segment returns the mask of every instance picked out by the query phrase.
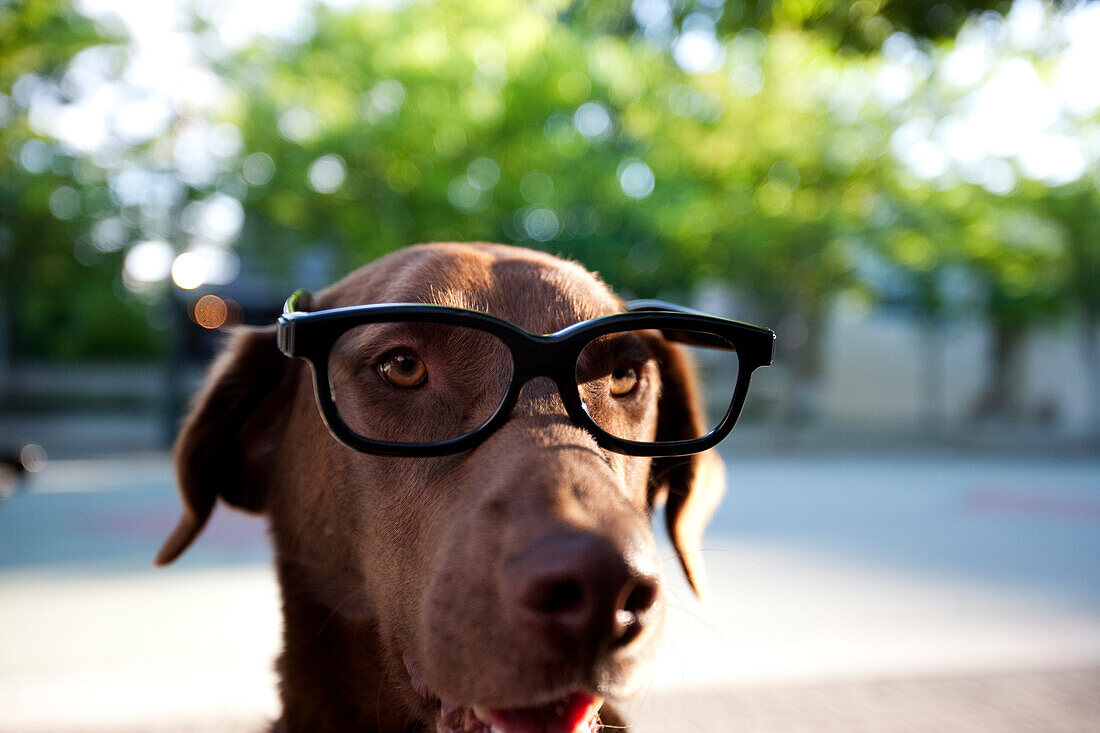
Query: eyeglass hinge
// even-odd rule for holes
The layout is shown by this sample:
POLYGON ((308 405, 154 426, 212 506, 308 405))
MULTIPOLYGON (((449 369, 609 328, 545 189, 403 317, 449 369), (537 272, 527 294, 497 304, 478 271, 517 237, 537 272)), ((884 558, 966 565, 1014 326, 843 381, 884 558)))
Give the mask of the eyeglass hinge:
POLYGON ((294 341, 294 326, 293 322, 281 316, 278 320, 276 337, 279 350, 287 356, 295 356, 294 341))

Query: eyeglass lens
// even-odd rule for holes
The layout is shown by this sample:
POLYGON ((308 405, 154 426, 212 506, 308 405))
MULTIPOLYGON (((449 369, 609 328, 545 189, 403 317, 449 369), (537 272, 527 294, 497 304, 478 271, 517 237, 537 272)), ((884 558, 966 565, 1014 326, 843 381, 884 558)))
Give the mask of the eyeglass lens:
POLYGON ((699 438, 711 433, 722 421, 734 396, 738 375, 738 354, 725 339, 708 332, 680 331, 664 333, 650 330, 634 330, 607 334, 592 341, 581 351, 577 364, 577 383, 585 409, 599 427, 608 433, 621 439, 657 443, 699 438), (660 395, 672 391, 684 391, 674 402, 679 405, 690 399, 697 399, 700 421, 681 420, 671 434, 656 433, 655 411, 660 395), (696 374, 699 394, 688 394, 677 376, 692 371, 696 374))
MULTIPOLYGON (((342 334, 333 345, 328 358, 328 378, 334 404, 342 421, 355 433, 368 440, 407 443, 431 443, 459 438, 475 431, 495 415, 510 387, 514 368, 511 350, 497 337, 483 330, 446 324, 411 322, 385 322, 358 326, 342 334)), ((696 426, 698 434, 677 434, 666 439, 678 440, 702 437, 719 425, 734 395, 738 373, 737 354, 724 339, 708 332, 668 332, 677 345, 670 348, 667 339, 654 330, 628 330, 596 337, 581 349, 575 368, 577 390, 587 413, 600 428, 618 438, 643 442, 659 442, 655 427, 657 404, 662 390, 679 389, 674 383, 662 384, 662 369, 692 364, 703 388, 702 409, 709 419, 696 426), (672 364, 679 359, 686 360, 684 365, 672 364)))
POLYGON ((333 345, 328 361, 329 379, 332 396, 340 418, 353 432, 369 440, 410 443, 429 443, 457 438, 475 431, 494 415, 507 393, 512 377, 513 360, 509 349, 499 338, 480 330, 446 324, 386 322, 355 327, 344 333, 333 345))

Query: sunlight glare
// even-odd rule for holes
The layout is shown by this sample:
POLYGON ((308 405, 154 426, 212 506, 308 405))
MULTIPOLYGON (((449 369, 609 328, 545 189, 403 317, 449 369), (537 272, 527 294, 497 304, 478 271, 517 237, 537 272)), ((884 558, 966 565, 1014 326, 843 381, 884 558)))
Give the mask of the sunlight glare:
POLYGON ((187 251, 176 257, 171 267, 171 276, 174 283, 182 289, 191 290, 198 288, 205 283, 209 268, 207 260, 198 253, 187 251))
POLYGON ((174 253, 170 244, 162 240, 148 240, 136 244, 127 252, 124 262, 124 275, 132 282, 144 285, 162 281, 169 275, 172 269, 174 260, 174 253))

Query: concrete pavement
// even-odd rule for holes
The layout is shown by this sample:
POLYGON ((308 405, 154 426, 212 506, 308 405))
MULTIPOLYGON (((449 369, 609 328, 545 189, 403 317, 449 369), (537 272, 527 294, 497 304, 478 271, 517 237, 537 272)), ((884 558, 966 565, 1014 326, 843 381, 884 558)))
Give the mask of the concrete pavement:
POLYGON ((637 707, 634 730, 638 733, 663 733, 686 731, 693 733, 950 733, 1095 733, 1100 727, 1100 666, 1087 669, 891 678, 865 678, 782 685, 741 685, 675 695, 657 692, 637 707))
MULTIPOLYGON (((632 708, 638 731, 1031 731, 1100 731, 1100 529, 1100 459, 1063 460, 987 458, 938 452, 933 454, 727 456, 731 491, 705 542, 713 599, 705 606, 689 596, 667 544, 662 551, 671 591, 668 637, 649 694, 632 708)), ((271 661, 279 646, 278 604, 260 521, 218 510, 210 527, 177 566, 155 572, 147 564, 176 517, 176 502, 164 455, 122 460, 55 462, 22 493, 0 506, 0 732, 256 730, 276 709, 271 661)))

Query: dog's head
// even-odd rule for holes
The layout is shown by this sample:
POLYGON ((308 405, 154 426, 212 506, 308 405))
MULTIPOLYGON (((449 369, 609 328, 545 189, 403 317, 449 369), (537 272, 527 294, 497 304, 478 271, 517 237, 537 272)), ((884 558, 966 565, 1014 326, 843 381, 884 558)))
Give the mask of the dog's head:
MULTIPOLYGON (((650 459, 607 452, 568 418, 555 385, 542 377, 527 383, 509 421, 474 450, 432 459, 361 454, 335 441, 321 421, 308 368, 278 352, 273 329, 240 331, 217 364, 178 441, 176 461, 185 515, 156 560, 168 564, 198 535, 219 496, 229 505, 269 515, 286 603, 311 602, 370 632, 371 660, 360 663, 382 665, 392 693, 410 719, 450 731, 588 730, 602 696, 626 697, 637 692, 656 647, 664 610, 649 515, 662 502, 674 548, 693 588, 703 589, 698 541, 722 490, 722 471, 711 453, 677 459, 650 459)), ((407 249, 368 265, 313 298, 312 310, 379 302, 422 302, 473 309, 505 319, 532 333, 550 333, 580 321, 622 311, 624 303, 593 275, 573 263, 519 248, 485 245, 427 245, 407 249)), ((672 343, 657 343, 652 364, 655 388, 631 429, 633 440, 674 439, 698 436, 701 418, 691 368, 672 343)), ((472 400, 480 379, 494 379, 490 369, 432 383, 446 405, 472 400)), ((403 419, 431 422, 450 418, 409 407, 403 419)), ((456 364, 435 364, 426 356, 428 370, 452 370, 456 364)))

